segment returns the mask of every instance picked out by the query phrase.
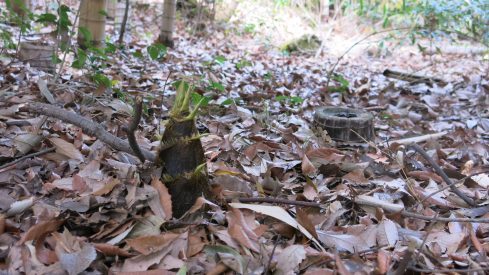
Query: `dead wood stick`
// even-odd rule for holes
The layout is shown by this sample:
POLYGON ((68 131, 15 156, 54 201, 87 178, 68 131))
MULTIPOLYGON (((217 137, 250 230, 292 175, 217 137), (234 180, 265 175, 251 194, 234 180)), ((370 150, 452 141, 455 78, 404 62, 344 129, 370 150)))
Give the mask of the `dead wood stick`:
POLYGON ((41 151, 36 152, 26 155, 23 156, 10 162, 0 166, 0 170, 15 164, 21 161, 29 158, 38 156, 54 151, 55 149, 53 146, 52 148, 48 148, 41 151))
MULTIPOLYGON (((485 223, 489 223, 489 218, 447 218, 435 216, 427 216, 403 210, 398 213, 405 217, 412 218, 429 221, 446 222, 464 222, 485 223)), ((272 198, 265 198, 237 198, 238 201, 244 203, 254 203, 252 202, 261 203, 272 203, 292 205, 300 206, 321 208, 325 205, 320 203, 315 202, 297 201, 290 200, 286 199, 272 198)), ((231 198, 226 200, 227 202, 231 202, 236 199, 231 198)), ((383 204, 378 204, 377 207, 382 208, 383 204)))
POLYGON ((472 268, 458 269, 452 268, 454 269, 437 269, 423 268, 419 268, 413 265, 407 267, 409 268, 407 269, 421 273, 433 274, 446 273, 458 274, 462 273, 466 274, 474 272, 481 272, 488 271, 489 267, 472 268))
POLYGON ((401 210, 401 215, 405 217, 428 221, 447 222, 465 222, 484 223, 489 223, 489 218, 448 218, 433 216, 426 216, 419 214, 403 210, 402 212, 401 210))
POLYGON ((429 83, 433 82, 438 83, 447 83, 443 80, 438 78, 432 77, 421 76, 421 75, 404 72, 392 70, 390 69, 386 69, 383 73, 384 76, 389 78, 393 78, 405 81, 416 83, 429 83))
POLYGON ((412 143, 406 148, 410 148, 414 150, 418 153, 427 161, 428 161, 437 174, 440 175, 453 192, 463 200, 470 206, 474 207, 476 204, 473 200, 463 193, 454 185, 450 179, 446 174, 434 160, 418 145, 414 143, 412 143))
POLYGON ((143 102, 141 97, 137 97, 135 98, 134 107, 134 116, 129 126, 130 127, 125 127, 125 128, 127 135, 129 144, 133 151, 135 155, 139 158, 142 163, 144 163, 145 159, 145 157, 142 152, 136 139, 135 132, 136 131, 141 119, 142 115, 142 108, 143 102))
POLYGON ((383 145, 387 147, 390 144, 392 144, 396 143, 402 145, 406 145, 406 144, 422 142, 428 140, 434 140, 443 137, 449 132, 443 131, 442 132, 430 134, 426 134, 426 135, 412 137, 399 139, 395 140, 386 141, 383 145))
MULTIPOLYGON (((321 203, 302 201, 297 201, 285 199, 276 198, 264 197, 257 197, 253 198, 237 198, 238 201, 242 203, 248 203, 252 202, 259 203, 268 203, 283 204, 300 206, 309 207, 322 207, 321 203)), ((226 201, 229 203, 234 202, 232 201, 236 199, 227 199, 226 201)))
MULTIPOLYGON (((129 142, 114 135, 105 130, 103 126, 77 114, 52 105, 34 102, 35 103, 29 103, 23 106, 22 109, 33 113, 40 114, 59 119, 63 121, 77 126, 81 128, 85 134, 97 137, 101 141, 115 149, 121 151, 131 154, 134 154, 133 150, 129 144, 129 142)), ((143 149, 142 152, 145 158, 153 162, 156 160, 156 156, 153 152, 143 149)))

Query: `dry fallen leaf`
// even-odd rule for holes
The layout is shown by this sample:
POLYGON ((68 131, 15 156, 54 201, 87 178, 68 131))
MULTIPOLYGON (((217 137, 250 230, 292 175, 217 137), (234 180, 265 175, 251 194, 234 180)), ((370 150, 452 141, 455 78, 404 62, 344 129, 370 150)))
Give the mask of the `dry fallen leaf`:
POLYGON ((284 249, 277 258, 277 262, 276 269, 274 274, 281 275, 288 275, 297 274, 299 265, 306 257, 306 251, 302 245, 291 245, 284 249))
POLYGON ((52 144, 56 147, 56 152, 61 154, 71 159, 77 160, 83 162, 84 158, 80 151, 78 149, 77 150, 73 144, 66 141, 60 138, 54 138, 54 137, 49 139, 52 144))
POLYGON ((96 257, 96 252, 95 247, 87 243, 83 245, 82 250, 71 253, 67 253, 61 252, 58 255, 62 268, 67 271, 69 275, 74 275, 79 274, 83 271, 86 270, 95 259, 96 257))
POLYGON ((252 210, 260 213, 266 215, 273 217, 297 229, 308 238, 315 242, 318 246, 322 248, 318 241, 301 225, 293 218, 283 209, 281 207, 275 206, 255 205, 251 204, 237 203, 230 203, 229 205, 234 208, 243 208, 252 210))

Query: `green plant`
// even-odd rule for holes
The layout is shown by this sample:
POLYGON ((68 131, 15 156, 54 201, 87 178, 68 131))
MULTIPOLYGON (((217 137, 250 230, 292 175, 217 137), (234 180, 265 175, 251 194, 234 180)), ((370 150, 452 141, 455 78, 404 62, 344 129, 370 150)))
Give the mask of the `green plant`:
POLYGON ((387 1, 375 0, 373 1, 345 1, 342 8, 346 11, 354 11, 362 18, 375 22, 381 22, 383 28, 392 27, 392 28, 407 27, 411 27, 412 32, 408 34, 412 43, 418 37, 438 38, 445 37, 454 38, 453 34, 457 35, 461 38, 468 38, 489 45, 489 3, 487 0, 474 0, 470 1, 462 0, 443 1, 435 0, 399 0, 387 1))
POLYGON ((278 95, 280 96, 276 96, 275 98, 278 102, 282 102, 286 104, 292 105, 296 105, 300 104, 305 101, 304 100, 303 98, 296 96, 290 96, 278 95))
POLYGON ((214 62, 219 65, 223 65, 227 60, 225 57, 221 56, 217 56, 214 58, 214 62))
POLYGON ((236 64, 236 68, 239 70, 243 69, 245 67, 254 65, 250 62, 250 61, 242 59, 243 60, 238 61, 236 64))
POLYGON ((154 60, 162 59, 167 53, 167 48, 165 45, 161 44, 155 44, 147 47, 147 51, 151 59, 154 60))
POLYGON ((219 82, 211 81, 209 86, 206 88, 209 90, 216 90, 220 92, 225 92, 225 88, 224 85, 219 82))
POLYGON ((248 23, 250 24, 245 24, 243 28, 243 32, 246 34, 251 34, 255 33, 256 29, 256 25, 252 23, 248 23))
POLYGON ((339 83, 339 86, 331 87, 329 88, 331 92, 347 92, 349 89, 350 84, 348 80, 347 80, 340 74, 334 73, 332 79, 339 83))
MULTIPOLYGON (((34 14, 27 9, 21 0, 6 0, 6 9, 0 11, 0 21, 5 22, 10 22, 15 25, 19 27, 20 35, 24 35, 31 30, 31 23, 34 18, 34 14)), ((1 51, 2 53, 7 50, 11 50, 16 49, 18 45, 14 42, 13 35, 11 31, 5 28, 0 28, 1 51)))

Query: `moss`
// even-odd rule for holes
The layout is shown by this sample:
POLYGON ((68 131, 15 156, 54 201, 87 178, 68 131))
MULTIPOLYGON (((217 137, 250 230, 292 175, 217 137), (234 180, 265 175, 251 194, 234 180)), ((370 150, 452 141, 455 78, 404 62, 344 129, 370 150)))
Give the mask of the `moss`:
POLYGON ((318 50, 321 45, 321 40, 315 35, 304 35, 299 38, 291 41, 285 44, 282 48, 283 50, 287 50, 289 52, 296 52, 294 51, 303 52, 313 52, 318 50))

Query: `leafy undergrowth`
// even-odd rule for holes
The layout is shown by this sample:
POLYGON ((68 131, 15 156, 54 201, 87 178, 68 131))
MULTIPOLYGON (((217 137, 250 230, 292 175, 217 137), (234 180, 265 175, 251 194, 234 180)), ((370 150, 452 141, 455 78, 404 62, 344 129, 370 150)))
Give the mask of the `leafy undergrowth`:
POLYGON ((327 56, 316 58, 304 55, 283 56, 253 44, 249 39, 215 31, 208 37, 191 36, 179 28, 177 48, 169 51, 162 62, 144 61, 130 54, 147 46, 140 36, 152 21, 147 11, 134 10, 143 25, 134 26, 127 40, 130 50, 111 53, 103 73, 114 80, 114 92, 95 88, 79 70, 67 69, 56 83, 42 89, 41 73, 17 61, 2 67, 0 98, 0 219, 0 256, 3 270, 9 273, 46 274, 95 274, 111 272, 158 271, 125 274, 221 273, 261 274, 267 272, 290 274, 301 272, 305 274, 358 274, 415 271, 472 270, 482 272, 489 267, 486 252, 489 248, 488 170, 489 90, 487 67, 478 57, 467 55, 445 56, 426 71, 449 81, 445 86, 410 83, 388 80, 381 73, 393 64, 407 70, 420 69, 434 60, 404 49, 387 59, 368 57, 344 60, 338 68, 341 75, 328 83, 328 71, 332 63, 327 56), (25 103, 49 101, 97 122, 116 135, 125 138, 124 128, 132 118, 131 96, 140 95, 145 99, 145 116, 136 135, 141 147, 155 152, 165 125, 159 122, 167 117, 175 90, 171 83, 183 79, 194 84, 198 93, 195 97, 207 96, 209 101, 199 114, 198 129, 207 136, 202 138, 213 192, 229 200, 229 204, 199 200, 196 206, 205 209, 181 221, 171 219, 171 203, 168 193, 133 156, 113 150, 92 136, 87 136, 76 126, 54 119, 25 112, 22 107, 25 103), (321 105, 347 106, 369 110, 375 115, 376 143, 369 146, 335 148, 332 143, 312 131, 313 107, 321 105), (420 142, 431 158, 442 167, 461 192, 476 202, 476 206, 467 205, 419 154, 402 144, 405 138, 421 136, 435 133, 434 138, 420 142), (268 202, 239 202, 237 198, 269 198, 268 202), (20 157, 36 152, 40 154, 24 159, 20 157), (299 202, 309 202, 309 206, 294 206, 299 202))

